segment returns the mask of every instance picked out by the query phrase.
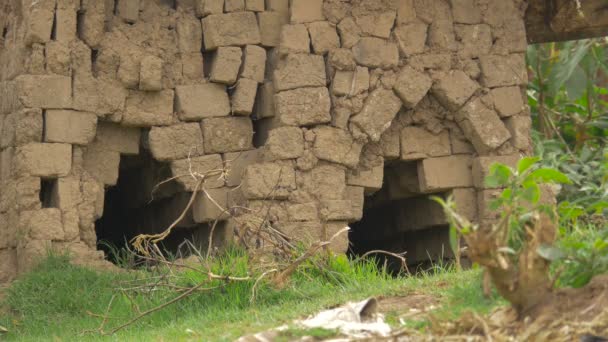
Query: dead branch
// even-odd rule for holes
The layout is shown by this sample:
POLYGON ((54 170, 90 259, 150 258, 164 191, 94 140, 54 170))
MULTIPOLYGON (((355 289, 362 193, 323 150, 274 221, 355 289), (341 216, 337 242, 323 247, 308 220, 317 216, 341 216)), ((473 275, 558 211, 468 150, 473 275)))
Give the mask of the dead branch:
POLYGON ((276 287, 282 288, 285 284, 287 280, 303 262, 315 255, 318 250, 325 246, 329 245, 336 238, 340 235, 350 230, 348 226, 339 231, 334 234, 329 240, 323 242, 319 241, 310 246, 306 252, 298 258, 286 268, 273 278, 272 282, 276 287))
POLYGON ((401 262, 401 270, 405 270, 406 273, 410 274, 410 271, 407 265, 406 259, 404 256, 407 252, 398 253, 394 253, 382 250, 373 250, 365 253, 356 259, 356 261, 362 260, 363 259, 371 255, 376 254, 383 254, 394 257, 400 260, 401 262))
POLYGON ((148 249, 150 243, 154 245, 158 242, 163 240, 170 234, 172 230, 180 221, 184 219, 188 211, 191 207, 200 188, 203 184, 205 179, 203 176, 199 181, 195 187, 195 190, 192 194, 186 207, 178 217, 166 230, 161 233, 157 234, 141 234, 135 237, 131 242, 136 250, 139 254, 149 255, 149 247, 148 249))
POLYGON ((112 335, 121 330, 145 317, 170 305, 182 299, 187 297, 199 289, 203 287, 207 282, 202 282, 197 285, 191 288, 180 295, 167 302, 146 311, 142 313, 123 324, 115 328, 108 332, 102 333, 102 335, 112 335))

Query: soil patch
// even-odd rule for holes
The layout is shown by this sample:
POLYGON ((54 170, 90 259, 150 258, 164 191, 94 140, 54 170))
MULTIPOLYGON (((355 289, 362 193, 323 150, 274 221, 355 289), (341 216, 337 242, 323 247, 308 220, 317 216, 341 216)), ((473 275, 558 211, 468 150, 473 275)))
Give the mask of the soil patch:
POLYGON ((472 339, 502 341, 512 340, 531 341, 570 341, 574 340, 605 341, 608 337, 608 275, 596 277, 591 283, 581 289, 561 289, 556 292, 550 301, 545 302, 534 311, 534 316, 518 317, 512 308, 500 308, 485 317, 469 312, 465 313, 458 320, 441 322, 433 321, 431 331, 436 336, 450 336, 455 338, 462 337, 462 341, 472 339))
POLYGON ((379 311, 384 314, 397 312, 398 313, 409 312, 413 313, 426 312, 437 308, 439 304, 439 300, 435 297, 428 295, 415 293, 406 296, 386 297, 379 299, 379 311))

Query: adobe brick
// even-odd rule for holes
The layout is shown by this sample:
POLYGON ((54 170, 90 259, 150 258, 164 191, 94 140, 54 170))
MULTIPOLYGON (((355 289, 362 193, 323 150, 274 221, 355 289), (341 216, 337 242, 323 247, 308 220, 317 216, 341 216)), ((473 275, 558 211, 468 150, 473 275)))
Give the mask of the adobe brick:
POLYGON ((175 180, 187 191, 194 191, 200 179, 195 179, 190 175, 190 171, 203 175, 207 175, 204 185, 206 189, 218 188, 224 186, 224 181, 221 174, 215 175, 213 176, 208 173, 211 171, 223 169, 223 164, 221 155, 217 154, 211 154, 207 155, 189 158, 191 159, 182 159, 171 161, 171 172, 174 177, 179 177, 175 180))
POLYGON ((381 12, 374 12, 358 15, 354 17, 356 23, 360 28, 364 36, 365 35, 388 39, 396 19, 396 11, 383 11, 381 12))
POLYGON ((260 44, 261 40, 260 33, 255 14, 251 12, 234 12, 236 13, 218 14, 212 14, 202 19, 202 26, 204 34, 204 41, 205 49, 209 50, 213 50, 220 46, 239 46, 260 44))
POLYGON ((450 0, 452 11, 453 18, 455 23, 470 24, 476 24, 482 22, 482 16, 481 12, 480 7, 476 5, 474 0, 450 0))
POLYGON ((259 83, 263 83, 265 76, 266 54, 266 50, 261 47, 253 45, 247 45, 244 50, 244 55, 242 71, 240 77, 246 78, 257 81, 259 83))
POLYGON ((261 161, 262 157, 261 149, 257 149, 253 150, 227 153, 223 155, 223 159, 226 172, 226 185, 232 187, 239 186, 245 169, 247 166, 261 161))
POLYGON ((52 41, 45 44, 46 68, 48 72, 64 76, 71 76, 71 64, 70 51, 69 47, 65 44, 61 42, 57 41, 52 41))
POLYGON ((181 159, 185 158, 189 156, 194 157, 204 154, 203 139, 200 124, 196 123, 183 123, 164 127, 152 127, 148 135, 148 144, 153 157, 157 160, 162 161, 181 159))
POLYGON ((403 127, 400 133, 401 156, 400 157, 401 160, 416 160, 434 157, 446 156, 451 154, 451 146, 449 136, 449 132, 445 129, 438 134, 434 134, 423 128, 414 126, 403 127))
POLYGON ((244 115, 249 116, 253 111, 255 101, 258 87, 258 83, 257 81, 245 78, 240 78, 237 83, 234 92, 232 96, 232 113, 235 115, 244 115))
POLYGON ((471 168, 472 158, 467 155, 453 155, 455 156, 438 157, 425 159, 418 163, 418 173, 421 190, 426 193, 462 187, 473 187, 473 178, 471 168))
POLYGON ((209 154, 214 153, 236 152, 237 151, 249 150, 253 148, 252 142, 253 138, 253 126, 251 120, 247 117, 226 117, 224 118, 208 118, 203 120, 201 124, 203 134, 203 138, 205 142, 205 153, 209 154))
POLYGON ((370 77, 368 69, 369 68, 356 66, 355 71, 336 71, 332 83, 332 94, 339 96, 354 96, 368 91, 370 77))
POLYGON ((260 163, 247 166, 244 173, 241 187, 244 195, 248 199, 285 199, 289 196, 290 192, 296 189, 296 181, 295 172, 292 164, 264 163, 260 163))
POLYGON ((231 85, 236 82, 241 65, 242 59, 242 52, 240 47, 219 47, 216 52, 212 60, 211 65, 210 80, 213 82, 231 85))
POLYGON ((452 70, 439 79, 432 87, 432 91, 439 102, 452 111, 458 110, 473 94, 479 87, 477 83, 469 78, 465 73, 459 70, 452 70))
POLYGON ((315 139, 313 147, 313 152, 318 159, 329 161, 344 165, 350 168, 354 168, 358 164, 362 148, 362 145, 354 140, 348 131, 328 126, 321 126, 314 129, 315 139))
POLYGON ((142 59, 140 68, 139 87, 140 90, 149 91, 158 91, 162 90, 162 59, 155 56, 147 56, 142 59))
POLYGON ((414 4, 414 0, 398 0, 397 5, 397 16, 396 20, 398 25, 403 24, 409 23, 415 20, 416 16, 414 4))
POLYGON ((80 38, 90 47, 94 49, 98 48, 103 38, 105 31, 105 10, 106 12, 105 1, 90 1, 86 3, 86 7, 83 12, 80 24, 81 29, 79 33, 80 38))
POLYGON ((303 88, 285 91, 279 93, 274 96, 275 110, 276 117, 279 122, 286 125, 302 126, 327 123, 331 121, 330 109, 331 105, 328 89, 325 87, 319 87, 315 88, 303 88))
POLYGON ((295 159, 301 157, 304 151, 304 137, 301 129, 297 127, 279 127, 269 131, 268 138, 264 146, 264 159, 270 161, 270 160, 287 159, 295 159))
POLYGON ((43 177, 53 178, 65 176, 70 172, 72 161, 72 146, 68 144, 50 143, 30 143, 16 148, 15 155, 16 170, 20 174, 43 177))
POLYGON ((169 125, 176 121, 173 115, 173 109, 174 91, 169 89, 157 92, 130 91, 126 101, 126 109, 123 117, 122 124, 129 126, 142 127, 160 126, 169 125))
POLYGON ((123 0, 119 0, 116 7, 116 11, 120 18, 122 18, 125 22, 130 23, 134 23, 138 20, 139 16, 139 5, 140 5, 138 1, 123 0))
POLYGON ((396 44, 379 38, 367 37, 363 37, 359 41, 352 49, 354 57, 358 64, 372 68, 379 68, 388 69, 397 66, 399 58, 399 52, 396 44))
MULTIPOLYGON (((73 82, 73 109, 83 111, 92 112, 101 115, 113 114, 125 111, 125 105, 129 106, 138 101, 144 100, 140 97, 128 92, 118 81, 105 78, 96 78, 89 74, 79 73, 74 73, 73 82), (130 103, 126 100, 128 96, 132 98, 130 103)), ((131 109, 127 107, 127 111, 131 109)), ((131 115, 134 113, 127 113, 131 115)))
POLYGON ((116 185, 118 178, 120 155, 119 153, 105 148, 99 144, 94 143, 88 145, 86 151, 83 156, 83 164, 84 168, 90 175, 103 184, 111 186, 116 185))
POLYGON ((265 9, 265 1, 263 0, 245 0, 245 10, 250 11, 259 12, 263 12, 265 9))
POLYGON ((344 197, 346 186, 346 173, 343 166, 318 163, 312 170, 298 173, 298 188, 308 192, 310 194, 319 200, 344 199, 344 197))
POLYGON ((473 145, 478 153, 486 153, 498 148, 505 142, 510 139, 511 135, 499 117, 497 113, 485 106, 485 105, 479 97, 470 101, 456 113, 456 118, 459 125, 467 138, 473 145))
POLYGON ((275 95, 273 83, 270 81, 266 81, 259 87, 257 96, 256 100, 256 104, 255 115, 257 119, 261 119, 275 116, 275 110, 274 97, 275 95))
POLYGON ((322 56, 301 54, 290 54, 279 62, 277 67, 274 72, 273 77, 274 86, 276 91, 280 91, 289 90, 302 87, 326 87, 326 76, 325 63, 322 56))
POLYGON ((399 203, 399 208, 396 213, 397 229, 401 231, 405 231, 418 230, 448 224, 444 211, 440 204, 427 197, 418 197, 401 200, 399 203))
POLYGON ((358 127, 362 131, 369 136, 372 141, 379 141, 382 134, 389 126, 402 106, 401 100, 395 95, 393 91, 379 88, 369 94, 365 101, 363 108, 359 113, 350 119, 351 123, 358 127))
POLYGON ((212 83, 205 84, 176 86, 176 108, 179 118, 184 121, 197 121, 205 118, 214 117, 228 116, 231 110, 230 105, 230 101, 224 85, 212 83))
POLYGON ((261 12, 256 14, 258 19, 261 38, 261 45, 267 47, 273 47, 278 46, 280 42, 280 38, 282 23, 282 19, 280 14, 275 12, 261 12))
POLYGON ((60 8, 59 5, 55 12, 55 40, 61 42, 68 43, 76 39, 77 35, 77 12, 75 8, 60 8))
POLYGON ((347 173, 347 184, 352 186, 356 186, 363 187, 368 194, 373 193, 381 189, 382 187, 384 176, 384 163, 379 164, 368 169, 362 169, 350 170, 347 173))
POLYGON ((308 30, 310 34, 311 41, 314 53, 318 54, 323 55, 327 53, 332 50, 340 47, 340 40, 336 31, 336 26, 325 21, 320 21, 308 24, 308 30))
POLYGON ((305 23, 317 21, 321 21, 325 19, 323 13, 323 0, 292 0, 290 3, 289 13, 290 15, 290 23, 305 23))
POLYGON ((45 125, 44 138, 45 142, 68 143, 72 144, 85 145, 91 143, 95 137, 97 124, 97 116, 92 113, 67 110, 47 110, 45 114, 45 125))
POLYGON ((198 0, 195 7, 196 13, 198 17, 203 17, 212 14, 222 14, 224 7, 224 0, 198 0))
POLYGON ((279 52, 280 55, 286 55, 292 53, 302 53, 306 54, 310 52, 310 42, 309 33, 305 25, 301 24, 294 24, 292 25, 283 25, 281 29, 280 37, 279 52))
POLYGON ((61 212, 58 208, 47 208, 43 209, 20 212, 20 230, 23 232, 27 232, 29 238, 36 240, 62 240, 65 238, 62 221, 61 212))
POLYGON ((507 118, 504 122, 506 127, 509 131, 511 135, 511 142, 514 147, 520 150, 527 151, 531 147, 531 143, 530 134, 532 127, 532 121, 530 117, 526 115, 519 116, 514 116, 507 118))
POLYGON ((80 188, 80 182, 79 178, 69 177, 65 177, 59 178, 55 181, 51 194, 51 202, 54 207, 64 210, 75 209, 80 204, 82 200, 80 188))
POLYGON ((204 63, 202 54, 199 52, 195 52, 191 53, 181 54, 182 75, 185 79, 193 81, 199 81, 204 78, 204 74, 203 69, 204 63))
POLYGON ((199 223, 214 222, 217 220, 224 220, 230 217, 230 212, 228 211, 228 195, 231 190, 230 188, 223 187, 221 188, 210 188, 198 193, 192 206, 193 220, 199 223))
POLYGON ((456 207, 456 211, 462 216, 468 220, 474 222, 478 220, 477 193, 475 188, 459 188, 457 189, 453 189, 450 193, 455 203, 456 207))
POLYGON ((72 105, 72 81, 70 77, 55 75, 21 75, 16 78, 17 93, 20 101, 24 106, 29 107, 57 109, 70 108, 72 105))
POLYGON ((236 12, 245 10, 245 0, 225 0, 224 4, 224 8, 225 12, 236 12))
POLYGON ((350 49, 354 46, 360 41, 362 32, 352 17, 346 17, 339 22, 337 26, 338 32, 340 36, 341 40, 342 47, 350 49))
POLYGON ((134 127, 128 127, 113 123, 101 121, 97 125, 97 130, 95 140, 97 144, 102 145, 106 149, 128 155, 135 155, 139 153, 140 140, 141 136, 141 129, 134 127))
POLYGON ((406 108, 413 108, 425 97, 432 85, 432 79, 424 73, 418 71, 409 66, 404 66, 400 71, 397 79, 393 88, 398 97, 400 98, 406 108))
POLYGON ((456 25, 455 30, 456 36, 459 42, 459 49, 458 54, 463 58, 476 58, 482 55, 487 55, 493 47, 493 38, 491 29, 489 25, 482 24, 480 25, 456 25))
POLYGON ((395 34, 400 52, 402 56, 411 56, 411 55, 423 53, 426 46, 427 33, 428 25, 422 22, 413 22, 405 25, 400 25, 395 28, 395 34))
MULTIPOLYGON (((344 232, 331 241, 328 248, 331 252, 339 254, 343 254, 348 251, 349 245, 348 232, 344 232)), ((344 228, 348 226, 346 222, 338 221, 332 221, 324 223, 324 229, 325 235, 324 240, 327 241, 335 234, 340 231, 344 228)))
POLYGON ((30 45, 36 43, 41 43, 43 44, 47 42, 51 39, 51 34, 53 25, 54 15, 53 8, 46 8, 42 6, 35 6, 35 3, 32 7, 28 8, 29 12, 28 15, 29 17, 27 21, 27 29, 25 39, 26 44, 30 45))
POLYGON ((502 118, 507 117, 521 113, 525 107, 520 87, 516 86, 511 87, 503 87, 495 88, 491 90, 491 94, 494 102, 494 108, 502 118))
POLYGON ((527 77, 525 59, 523 54, 511 54, 506 56, 498 55, 490 55, 480 56, 480 65, 482 74, 481 81, 485 86, 491 88, 504 86, 523 85, 527 83, 527 77))

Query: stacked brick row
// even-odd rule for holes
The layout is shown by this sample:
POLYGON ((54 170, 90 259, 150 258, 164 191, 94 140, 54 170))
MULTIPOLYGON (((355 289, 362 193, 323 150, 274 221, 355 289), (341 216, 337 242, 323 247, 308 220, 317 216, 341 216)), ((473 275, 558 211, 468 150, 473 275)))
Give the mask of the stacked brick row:
MULTIPOLYGON (((393 193, 425 194, 452 191, 472 219, 486 220, 484 202, 490 195, 480 180, 491 160, 513 160, 529 150, 529 118, 522 93, 526 80, 524 57, 525 41, 522 13, 518 0, 290 0, 182 0, 106 1, 41 0, 22 7, 19 0, 11 0, 0 17, 3 33, 0 51, 0 270, 0 281, 13 277, 16 270, 24 271, 49 247, 72 251, 79 259, 93 261, 103 257, 96 250, 95 221, 103 215, 104 190, 117 184, 121 156, 150 155, 160 165, 166 165, 177 182, 157 196, 170 199, 164 210, 173 218, 197 183, 189 174, 226 168, 228 173, 205 181, 209 196, 199 196, 183 225, 190 226, 229 217, 220 207, 244 206, 290 236, 305 240, 323 239, 362 216, 364 198, 389 183, 393 193), (414 171, 398 172, 385 180, 384 166, 398 161, 409 162, 414 171)), ((161 179, 155 165, 148 168, 133 190, 148 194, 161 179)), ((331 247, 338 252, 347 250, 346 236, 331 247)), ((133 199, 134 207, 146 204, 147 196, 133 199)), ((230 224, 246 224, 246 213, 230 224)), ((386 194, 389 201, 405 197, 386 194)))

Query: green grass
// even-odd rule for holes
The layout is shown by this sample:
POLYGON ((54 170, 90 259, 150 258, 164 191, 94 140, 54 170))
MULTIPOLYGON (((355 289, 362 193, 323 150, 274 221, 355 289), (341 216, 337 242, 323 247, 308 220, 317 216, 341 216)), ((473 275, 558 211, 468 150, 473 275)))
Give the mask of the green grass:
MULTIPOLYGON (((151 275, 143 272, 116 273, 98 272, 69 264, 66 257, 51 256, 34 271, 18 280, 7 290, 0 316, 0 324, 11 331, 0 338, 12 341, 34 341, 47 340, 68 341, 113 340, 128 341, 186 341, 191 340, 230 341, 244 334, 256 332, 288 323, 292 320, 350 300, 359 300, 371 296, 406 295, 410 293, 426 293, 438 298, 441 304, 437 315, 456 315, 467 307, 484 312, 496 304, 496 300, 485 300, 480 296, 479 275, 478 271, 454 272, 449 270, 417 277, 393 278, 380 271, 371 263, 352 264, 344 257, 336 257, 329 263, 330 272, 323 272, 309 264, 296 273, 287 287, 279 290, 265 283, 259 284, 255 303, 250 302, 253 281, 230 283, 220 289, 194 295, 147 317, 113 336, 101 336, 97 333, 82 334, 87 330, 96 329, 101 320, 86 313, 90 312, 100 314, 104 313, 110 300, 116 293, 115 288, 122 282, 151 275)), ((232 276, 245 276, 249 260, 245 255, 235 253, 216 262, 213 267, 217 273, 229 271, 232 276)), ((107 326, 112 328, 133 316, 132 305, 126 297, 117 295, 107 326)), ((156 306, 175 295, 167 291, 158 291, 149 295, 139 295, 134 301, 143 310, 156 306)), ((184 285, 196 283, 201 276, 195 272, 184 272, 175 283, 184 285)))

